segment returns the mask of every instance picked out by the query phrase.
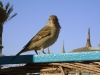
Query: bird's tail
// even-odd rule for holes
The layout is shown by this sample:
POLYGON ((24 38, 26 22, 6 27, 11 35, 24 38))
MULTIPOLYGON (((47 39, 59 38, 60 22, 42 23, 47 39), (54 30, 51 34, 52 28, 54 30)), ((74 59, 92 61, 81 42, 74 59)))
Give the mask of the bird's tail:
POLYGON ((22 53, 23 53, 23 50, 20 51, 20 52, 13 57, 10 61, 14 60, 14 59, 22 53))

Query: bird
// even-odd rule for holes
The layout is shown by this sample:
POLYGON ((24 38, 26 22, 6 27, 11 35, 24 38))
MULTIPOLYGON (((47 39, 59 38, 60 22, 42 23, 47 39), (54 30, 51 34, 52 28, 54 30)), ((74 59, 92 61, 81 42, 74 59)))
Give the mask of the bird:
POLYGON ((21 53, 29 51, 34 50, 36 54, 38 54, 37 50, 42 50, 40 51, 44 54, 46 54, 44 51, 44 49, 54 44, 57 40, 58 39, 61 28, 61 26, 60 26, 58 17, 55 15, 50 15, 48 20, 46 24, 47 25, 43 27, 30 41, 25 45, 21 51, 14 56, 11 60, 15 59, 15 58, 21 54, 21 53))

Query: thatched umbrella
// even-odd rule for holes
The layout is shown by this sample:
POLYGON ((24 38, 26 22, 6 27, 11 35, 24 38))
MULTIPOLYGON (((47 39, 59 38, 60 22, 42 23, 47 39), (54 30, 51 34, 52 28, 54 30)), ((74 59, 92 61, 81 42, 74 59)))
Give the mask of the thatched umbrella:
POLYGON ((86 44, 86 46, 84 47, 72 50, 72 52, 80 52, 87 51, 91 51, 100 50, 98 48, 94 48, 91 46, 90 37, 90 27, 88 30, 88 36, 86 44))
MULTIPOLYGON (((100 50, 98 48, 94 48, 91 46, 90 35, 90 27, 88 30, 88 36, 86 44, 86 46, 84 47, 72 50, 72 52, 82 52, 91 51, 100 50)), ((90 63, 92 62, 88 62, 86 63, 90 63)), ((81 75, 80 72, 78 73, 81 75)))
POLYGON ((64 42, 63 40, 62 52, 63 53, 65 53, 64 42))

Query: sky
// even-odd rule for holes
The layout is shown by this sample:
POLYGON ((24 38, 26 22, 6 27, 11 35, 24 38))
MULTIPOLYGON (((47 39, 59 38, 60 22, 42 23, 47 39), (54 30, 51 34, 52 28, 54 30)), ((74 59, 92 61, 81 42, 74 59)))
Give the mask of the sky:
MULTIPOLYGON (((14 5, 12 14, 17 13, 18 13, 18 15, 8 22, 4 24, 3 35, 3 45, 4 47, 2 53, 5 55, 16 55, 28 42, 33 36, 35 36, 38 31, 45 26, 48 19, 50 15, 55 15, 58 17, 61 28, 62 26, 58 40, 53 45, 49 47, 51 53, 61 53, 63 41, 64 41, 65 52, 69 52, 73 50, 78 48, 83 47, 86 45, 86 41, 87 37, 88 29, 90 26, 91 40, 92 47, 99 48, 98 45, 100 42, 100 34, 99 36, 100 28, 100 0, 0 0, 1 1, 2 1, 4 5, 8 2, 10 2, 11 5, 14 5)), ((31 54, 31 55, 36 54, 34 51, 30 51, 28 52, 22 53, 22 55, 31 54)), ((47 53, 47 49, 48 51, 47 47, 44 51, 47 53)), ((41 52, 38 53, 42 54, 41 52)))

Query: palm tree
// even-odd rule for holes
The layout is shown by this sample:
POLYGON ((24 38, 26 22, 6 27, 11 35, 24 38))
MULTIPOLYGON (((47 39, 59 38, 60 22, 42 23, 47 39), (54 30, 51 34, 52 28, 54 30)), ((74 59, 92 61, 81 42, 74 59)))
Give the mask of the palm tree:
POLYGON ((5 8, 2 2, 0 0, 0 56, 4 55, 2 53, 2 47, 3 49, 2 42, 2 36, 3 30, 3 26, 5 23, 6 22, 12 19, 13 18, 18 14, 16 13, 15 12, 12 16, 11 13, 13 10, 13 5, 10 6, 10 5, 9 1, 5 6, 5 8))

